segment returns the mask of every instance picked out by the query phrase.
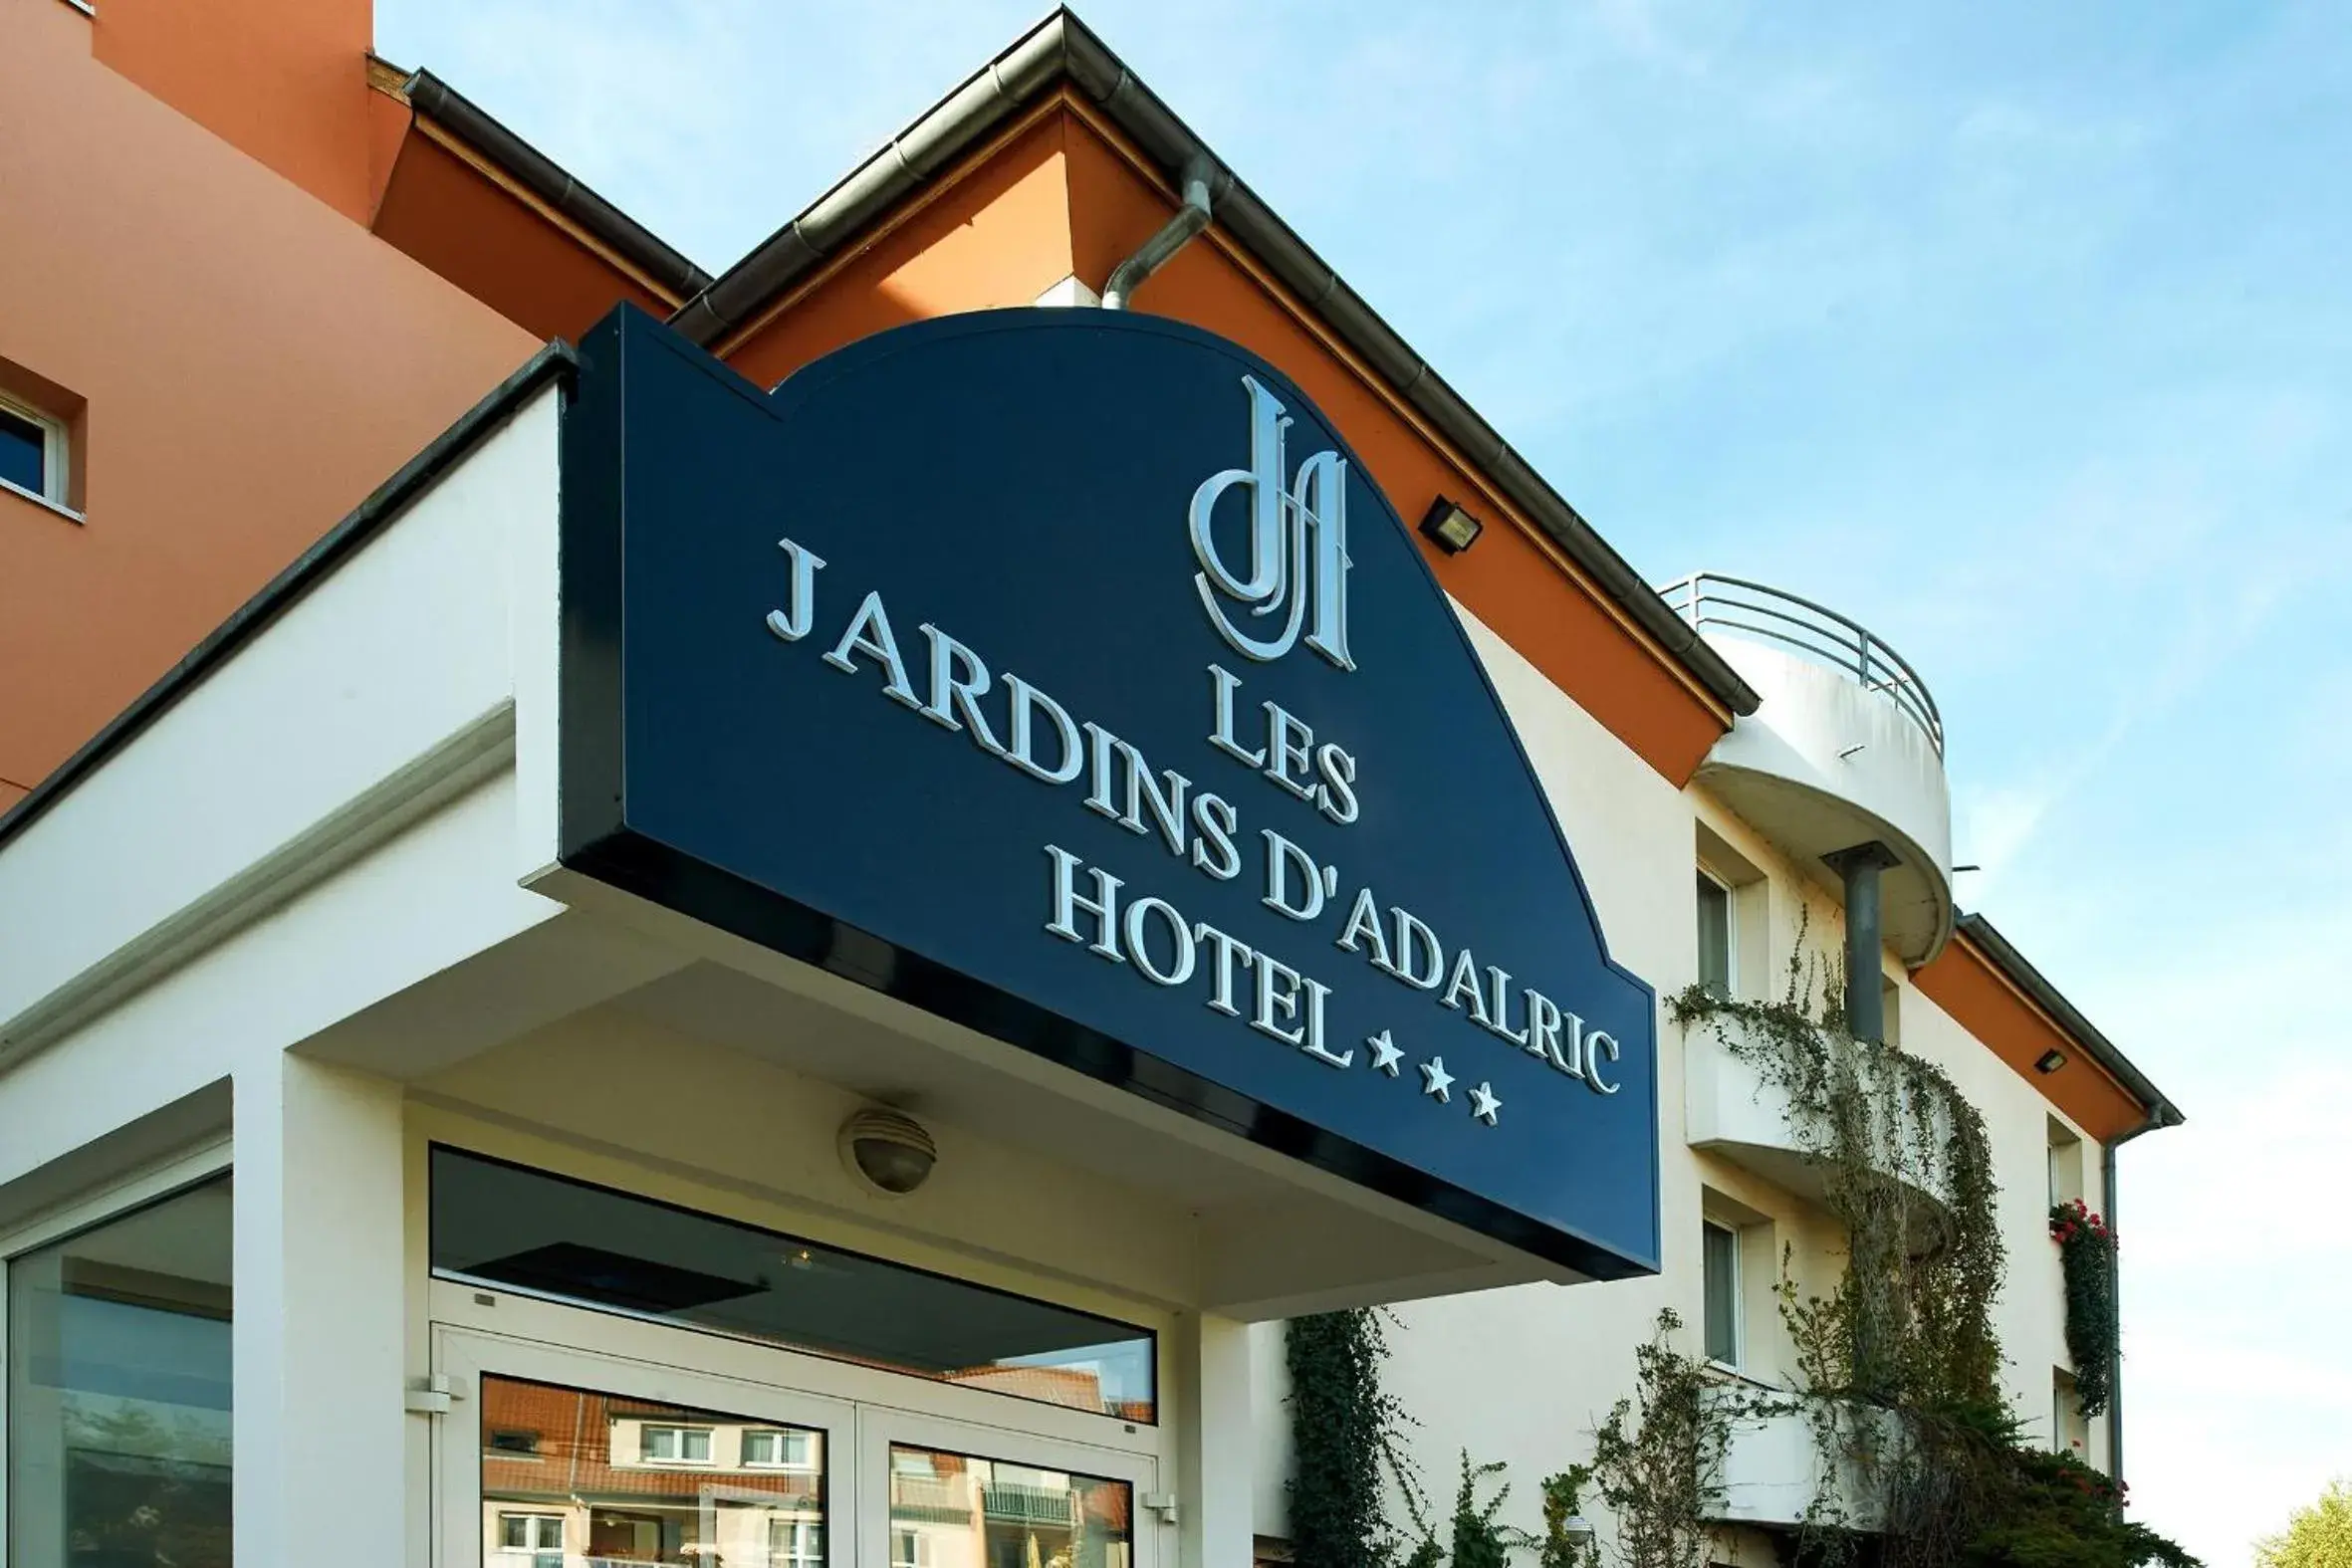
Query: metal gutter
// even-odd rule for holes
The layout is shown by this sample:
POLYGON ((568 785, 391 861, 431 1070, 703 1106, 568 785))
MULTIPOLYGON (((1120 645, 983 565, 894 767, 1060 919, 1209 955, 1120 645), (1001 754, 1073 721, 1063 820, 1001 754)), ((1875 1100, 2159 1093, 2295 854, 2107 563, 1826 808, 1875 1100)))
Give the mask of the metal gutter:
POLYGON ((2094 1025, 1980 914, 1961 914, 1956 929, 1987 954, 2006 978, 2053 1017, 2091 1059, 2117 1080, 2146 1109, 2146 1120, 2136 1133, 2185 1124, 2184 1114, 2094 1025))
POLYGON ((1649 635, 1671 653, 1699 685, 1737 715, 1754 713, 1761 698, 1556 491, 1220 159, 1070 11, 1059 8, 887 142, 884 146, 684 305, 670 323, 699 345, 710 345, 751 321, 826 258, 839 252, 903 198, 1024 107, 1065 82, 1081 93, 1142 147, 1179 190, 1187 165, 1204 158, 1223 173, 1216 222, 1309 307, 1407 402, 1454 443, 1649 635))
POLYGON ((692 298, 711 284, 710 276, 429 71, 418 70, 405 80, 403 92, 413 111, 455 132, 536 195, 648 276, 678 299, 692 298))
POLYGON ((571 377, 580 361, 571 345, 560 340, 549 343, 407 462, 337 525, 317 541, 0 817, 1 848, 157 720, 354 555, 436 481, 544 386, 571 377))

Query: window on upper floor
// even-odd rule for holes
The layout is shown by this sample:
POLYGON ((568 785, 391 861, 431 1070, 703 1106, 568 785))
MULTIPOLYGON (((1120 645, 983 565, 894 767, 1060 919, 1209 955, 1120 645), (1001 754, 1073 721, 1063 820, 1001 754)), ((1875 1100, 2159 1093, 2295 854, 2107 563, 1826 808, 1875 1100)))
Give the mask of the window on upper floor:
POLYGON ((0 392, 0 484, 30 498, 61 509, 68 506, 69 451, 67 423, 27 402, 0 392))
POLYGON ((2055 1117, 2047 1118, 2048 1201, 2051 1208, 2085 1198, 2085 1174, 2082 1140, 2055 1117))
POLYGON ((1735 995, 1736 951, 1734 894, 1730 886, 1703 868, 1696 871, 1697 906, 1698 982, 1710 994, 1728 1000, 1735 995))
POLYGON ((640 1430, 640 1457, 647 1462, 678 1463, 708 1463, 712 1461, 712 1431, 706 1428, 687 1428, 647 1425, 640 1430))
POLYGON ((1705 1353, 1709 1361, 1735 1369, 1742 1364, 1742 1297, 1740 1233, 1728 1227, 1709 1221, 1703 1223, 1703 1300, 1705 1353))
POLYGON ((87 406, 85 398, 16 361, 0 357, 0 490, 21 496, 80 522, 86 471, 83 450, 87 406))
POLYGON ((817 1433, 803 1430, 747 1431, 742 1439, 742 1461, 746 1467, 769 1467, 796 1470, 815 1470, 818 1466, 816 1452, 817 1433))

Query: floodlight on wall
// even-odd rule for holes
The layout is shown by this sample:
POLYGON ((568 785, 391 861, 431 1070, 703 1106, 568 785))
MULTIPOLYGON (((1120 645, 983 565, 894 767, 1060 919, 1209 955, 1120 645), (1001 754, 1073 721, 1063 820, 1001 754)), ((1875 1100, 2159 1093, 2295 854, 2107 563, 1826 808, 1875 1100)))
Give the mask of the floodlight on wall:
POLYGON ((1420 532, 1432 541, 1447 555, 1458 555, 1471 547, 1483 532, 1484 525, 1456 503, 1440 495, 1420 524, 1420 532))
POLYGON ((2037 1072, 2045 1075, 2054 1073, 2065 1065, 2068 1059, 2064 1052, 2055 1048, 2046 1051, 2036 1059, 2034 1065, 2037 1072))
POLYGON ((903 1197, 925 1184, 935 1165, 938 1151, 926 1130, 914 1119, 894 1110, 868 1107, 853 1114, 840 1126, 837 1143, 845 1168, 862 1184, 883 1197, 903 1197))

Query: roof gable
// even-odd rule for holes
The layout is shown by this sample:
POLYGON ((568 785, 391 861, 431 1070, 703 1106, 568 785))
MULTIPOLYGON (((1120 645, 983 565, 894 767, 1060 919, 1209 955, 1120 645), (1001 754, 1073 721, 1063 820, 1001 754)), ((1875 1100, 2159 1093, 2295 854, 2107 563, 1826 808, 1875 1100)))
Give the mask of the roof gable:
MULTIPOLYGON (((932 315, 1029 305, 1066 276, 1099 293, 1113 267, 1164 222, 1177 201, 1171 173, 1201 145, 1072 15, 1056 14, 685 305, 672 324, 764 385, 855 337, 932 315)), ((1404 513, 1417 517, 1442 495, 1492 525, 1474 552, 1430 559, 1447 590, 1678 786, 1754 695, 1613 551, 1242 184, 1226 178, 1213 225, 1148 284, 1136 308, 1208 328, 1278 362, 1326 409, 1404 513)))

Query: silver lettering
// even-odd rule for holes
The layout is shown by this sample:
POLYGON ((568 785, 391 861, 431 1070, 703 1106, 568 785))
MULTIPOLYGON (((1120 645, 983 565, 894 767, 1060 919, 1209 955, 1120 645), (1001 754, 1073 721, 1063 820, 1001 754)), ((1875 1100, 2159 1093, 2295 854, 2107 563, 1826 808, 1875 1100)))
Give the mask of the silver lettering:
POLYGON ((929 700, 917 711, 950 731, 967 727, 975 742, 991 754, 1005 754, 978 707, 978 699, 990 689, 992 676, 973 650, 926 621, 920 628, 930 643, 929 678, 929 700))
POLYGON ((878 591, 869 591, 840 639, 823 659, 827 664, 847 674, 859 674, 859 666, 849 655, 860 651, 880 661, 886 674, 884 694, 908 707, 918 709, 922 706, 909 685, 905 667, 878 591))
POLYGON ((778 546, 789 555, 791 562, 791 588, 787 608, 771 610, 766 617, 766 625, 776 635, 786 641, 797 641, 806 636, 812 626, 814 614, 814 573, 826 563, 822 559, 790 539, 781 539, 778 546))
POLYGON ((1129 903, 1123 918, 1124 943, 1137 972, 1156 985, 1169 988, 1181 985, 1190 979, 1195 969, 1195 939, 1191 928, 1172 906, 1160 898, 1148 896, 1129 903), (1145 919, 1156 914, 1175 940, 1173 965, 1164 971, 1153 962, 1145 936, 1145 919))
POLYGON ((1252 949, 1206 922, 1194 927, 1194 936, 1213 950, 1215 958, 1212 974, 1212 991, 1207 1007, 1230 1016, 1240 1016, 1240 1010, 1234 1002, 1236 961, 1247 967, 1255 956, 1252 949))
POLYGON ((1277 1015, 1286 1018, 1296 1017, 1298 1004, 1298 988, 1301 978, 1297 972, 1261 951, 1253 956, 1257 973, 1255 1013, 1251 1020, 1251 1028, 1286 1044, 1298 1045, 1303 1037, 1304 1023, 1286 1029, 1276 1022, 1277 1015))
POLYGON ((1126 961, 1117 943, 1117 893, 1123 882, 1097 866, 1087 868, 1094 881, 1095 895, 1091 901, 1075 892, 1074 874, 1081 864, 1077 857, 1050 843, 1044 848, 1054 865, 1054 917, 1045 930, 1067 941, 1086 945, 1089 951, 1112 962, 1126 961), (1075 926, 1075 918, 1081 913, 1094 917, 1098 932, 1090 943, 1075 926))
POLYGON ((1214 686, 1214 725, 1208 741, 1215 747, 1254 769, 1264 767, 1266 754, 1244 749, 1234 733, 1234 697, 1241 684, 1240 679, 1216 664, 1208 667, 1214 686))
POLYGON ((1084 771, 1086 761, 1078 730, 1070 715, 1055 700, 1017 675, 1007 674, 1002 679, 1010 698, 1009 745, 1004 754, 1007 761, 1033 777, 1054 784, 1067 784, 1084 771), (1051 722, 1059 742, 1060 760, 1051 769, 1038 762, 1034 749, 1035 734, 1034 715, 1042 711, 1051 722))
POLYGON ((1260 830, 1268 848, 1267 889, 1261 903, 1292 919, 1303 922, 1317 918, 1325 900, 1323 869, 1302 849, 1273 829, 1260 830), (1299 902, 1291 901, 1293 869, 1296 868, 1301 884, 1299 902))

